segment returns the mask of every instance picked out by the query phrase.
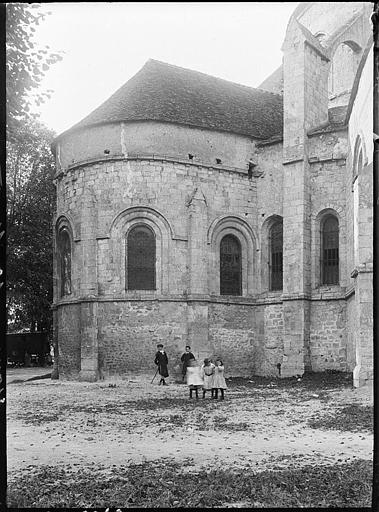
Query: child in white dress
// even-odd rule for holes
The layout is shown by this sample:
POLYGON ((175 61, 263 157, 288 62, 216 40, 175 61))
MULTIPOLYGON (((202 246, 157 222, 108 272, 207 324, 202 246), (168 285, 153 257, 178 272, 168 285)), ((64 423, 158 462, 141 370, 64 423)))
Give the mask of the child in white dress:
POLYGON ((203 400, 205 397, 206 391, 211 391, 211 396, 213 399, 213 378, 215 369, 215 365, 212 363, 210 359, 206 358, 201 368, 201 375, 203 379, 204 383, 203 388, 203 400))
POLYGON ((213 398, 216 399, 218 398, 218 389, 220 389, 221 395, 220 399, 224 401, 224 390, 228 388, 227 387, 226 382, 224 376, 224 367, 223 362, 219 359, 217 360, 216 361, 215 372, 213 378, 213 398))
POLYGON ((193 398, 192 394, 195 389, 196 400, 198 397, 198 390, 203 387, 203 380, 201 376, 200 369, 197 360, 191 359, 188 364, 187 369, 187 384, 189 387, 190 394, 190 398, 193 398))

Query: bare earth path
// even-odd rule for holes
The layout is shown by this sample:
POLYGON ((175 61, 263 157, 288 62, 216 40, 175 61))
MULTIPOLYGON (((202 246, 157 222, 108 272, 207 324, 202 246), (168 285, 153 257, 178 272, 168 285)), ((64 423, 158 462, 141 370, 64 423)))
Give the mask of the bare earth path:
POLYGON ((73 471, 101 466, 101 471, 107 472, 118 466, 160 460, 181 462, 182 470, 192 472, 202 469, 229 468, 233 470, 247 468, 257 471, 298 468, 311 465, 333 465, 356 460, 372 460, 373 438, 372 432, 354 425, 353 417, 345 416, 350 423, 347 429, 343 424, 346 411, 373 405, 371 389, 364 388, 356 390, 347 385, 314 387, 305 385, 300 381, 287 386, 266 379, 254 381, 242 380, 230 381, 225 401, 210 400, 209 393, 205 399, 189 400, 187 386, 173 383, 166 387, 150 384, 148 376, 134 376, 129 379, 96 383, 86 383, 44 380, 9 384, 7 390, 8 482, 40 466, 72 467, 73 471), (329 419, 343 422, 339 429, 330 425, 329 419))

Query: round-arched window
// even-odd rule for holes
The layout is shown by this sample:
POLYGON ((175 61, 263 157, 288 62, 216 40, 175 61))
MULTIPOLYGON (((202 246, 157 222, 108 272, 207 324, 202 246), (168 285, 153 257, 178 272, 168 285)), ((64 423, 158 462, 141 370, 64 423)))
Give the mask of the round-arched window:
POLYGON ((339 282, 339 226, 338 219, 332 215, 327 215, 321 225, 321 284, 325 285, 338 284, 339 282))
POLYGON ((156 262, 156 245, 155 236, 152 230, 147 225, 138 225, 130 230, 127 237, 127 274, 126 287, 130 290, 156 290, 156 274, 155 270, 156 262))
POLYGON ((282 220, 277 220, 272 226, 270 230, 269 238, 270 246, 269 260, 270 272, 270 290, 274 291, 283 289, 283 224, 282 220))
POLYGON ((241 246, 239 241, 234 235, 227 235, 222 238, 220 245, 220 295, 242 295, 242 263, 241 246))
POLYGON ((59 256, 60 278, 60 297, 71 294, 71 242, 69 234, 66 229, 62 229, 59 234, 58 241, 59 256))

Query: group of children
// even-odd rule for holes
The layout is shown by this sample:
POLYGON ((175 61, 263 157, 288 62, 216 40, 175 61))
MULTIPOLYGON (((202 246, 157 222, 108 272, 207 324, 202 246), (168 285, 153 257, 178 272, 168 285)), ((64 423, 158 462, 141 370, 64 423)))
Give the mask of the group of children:
MULTIPOLYGON (((206 358, 201 366, 192 354, 190 346, 187 345, 184 353, 181 358, 182 366, 182 372, 183 380, 186 377, 191 399, 194 391, 197 400, 199 391, 202 390, 202 395, 204 399, 207 391, 211 391, 211 398, 218 399, 218 392, 220 389, 220 399, 224 401, 224 391, 227 387, 224 375, 224 366, 221 359, 216 359, 215 365, 210 358, 206 358)), ((156 354, 154 362, 158 367, 157 371, 161 377, 159 384, 166 385, 165 378, 168 378, 168 358, 166 353, 162 344, 157 345, 158 350, 156 354)))
POLYGON ((199 390, 202 390, 202 397, 205 398, 206 392, 211 390, 211 398, 218 399, 218 390, 221 394, 220 399, 224 400, 224 391, 227 387, 224 376, 224 367, 223 362, 219 359, 216 360, 214 365, 210 359, 206 358, 200 367, 196 359, 191 359, 188 364, 186 373, 187 379, 187 385, 189 386, 190 398, 193 398, 193 392, 195 392, 196 399, 199 398, 198 394, 199 390))

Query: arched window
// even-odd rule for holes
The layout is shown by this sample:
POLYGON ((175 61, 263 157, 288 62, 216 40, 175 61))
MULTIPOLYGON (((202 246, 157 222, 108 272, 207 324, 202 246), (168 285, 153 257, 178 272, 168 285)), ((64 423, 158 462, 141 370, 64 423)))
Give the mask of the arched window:
POLYGON ((234 235, 227 235, 222 238, 220 245, 220 295, 242 295, 242 267, 241 246, 239 241, 234 235))
POLYGON ((58 241, 59 258, 60 276, 60 297, 71 294, 71 242, 69 234, 66 229, 62 229, 59 234, 58 241))
POLYGON ((270 284, 270 291, 283 290, 283 224, 282 219, 274 223, 270 229, 269 240, 270 249, 269 250, 270 284))
POLYGON ((340 44, 334 54, 331 61, 328 82, 328 86, 329 108, 340 106, 347 105, 349 100, 350 94, 356 74, 360 55, 360 47, 352 41, 347 41, 340 44))
POLYGON ((359 201, 360 203, 359 194, 359 180, 361 179, 363 159, 362 148, 360 148, 357 160, 354 168, 353 187, 353 259, 354 265, 357 265, 359 260, 359 201))
POLYGON ((156 274, 155 270, 156 262, 156 247, 155 236, 152 230, 147 225, 139 225, 131 229, 127 237, 127 274, 126 287, 130 290, 156 290, 156 274))
POLYGON ((339 232, 338 219, 334 216, 330 215, 325 218, 321 224, 321 284, 326 285, 339 284, 339 232))

